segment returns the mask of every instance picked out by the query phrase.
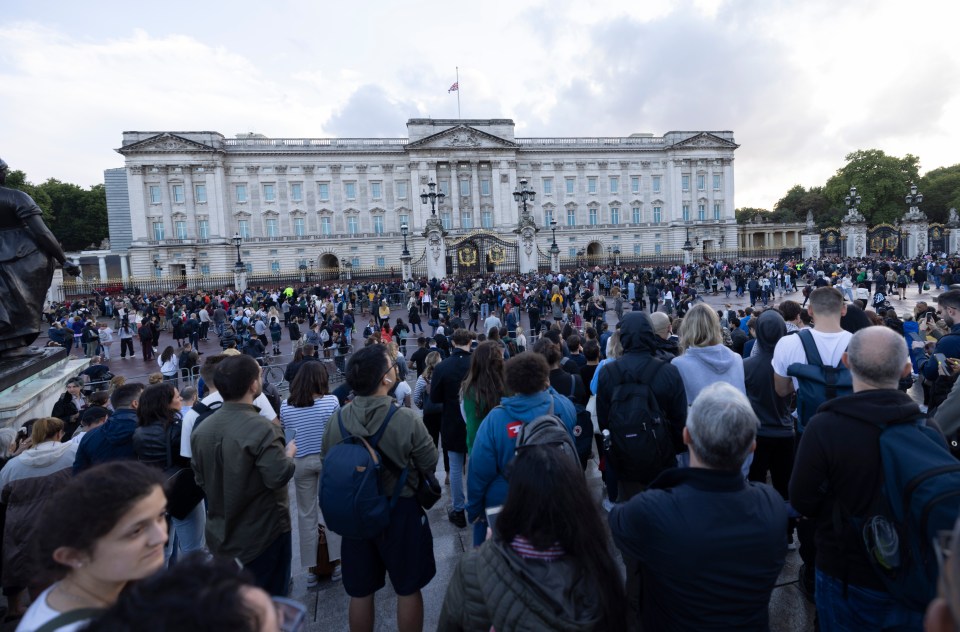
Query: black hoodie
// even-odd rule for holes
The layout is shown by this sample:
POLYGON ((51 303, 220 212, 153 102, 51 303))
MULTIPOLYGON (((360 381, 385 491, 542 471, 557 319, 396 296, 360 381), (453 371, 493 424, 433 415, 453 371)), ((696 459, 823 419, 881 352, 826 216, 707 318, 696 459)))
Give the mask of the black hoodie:
MULTIPOLYGON (((647 365, 660 351, 661 347, 648 315, 642 312, 631 312, 624 315, 620 329, 620 338, 623 349, 623 356, 615 361, 622 375, 639 376, 647 365)), ((663 364, 653 378, 652 389, 662 412, 669 421, 673 432, 674 446, 678 453, 686 451, 682 438, 682 430, 685 424, 688 409, 686 395, 682 379, 677 368, 669 363, 669 359, 660 359, 663 364)), ((597 417, 601 428, 605 428, 609 417, 611 400, 615 386, 608 378, 609 374, 601 367, 597 390, 597 417)))
POLYGON ((861 535, 849 525, 843 527, 842 543, 833 526, 833 506, 836 499, 852 516, 866 516, 880 485, 879 423, 909 422, 922 416, 918 405, 906 394, 894 388, 864 391, 826 401, 806 425, 798 449, 789 486, 790 503, 800 514, 816 520, 817 568, 834 578, 874 590, 887 591, 867 559, 861 535))
POLYGON ((786 333, 786 325, 782 316, 775 310, 767 310, 758 318, 756 326, 756 354, 743 361, 745 386, 747 394, 753 409, 760 421, 761 425, 757 433, 759 437, 786 438, 794 436, 794 426, 789 404, 790 398, 779 397, 775 390, 772 362, 775 345, 786 333))

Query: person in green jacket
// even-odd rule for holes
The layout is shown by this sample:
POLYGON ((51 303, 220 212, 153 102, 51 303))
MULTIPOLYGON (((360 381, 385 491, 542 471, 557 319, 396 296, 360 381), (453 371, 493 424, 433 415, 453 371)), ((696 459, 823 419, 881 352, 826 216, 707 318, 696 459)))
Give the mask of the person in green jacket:
POLYGON ((461 385, 461 407, 466 426, 467 455, 470 454, 480 424, 490 411, 498 405, 505 392, 505 365, 502 345, 492 341, 486 341, 479 344, 471 356, 471 362, 469 372, 461 385))

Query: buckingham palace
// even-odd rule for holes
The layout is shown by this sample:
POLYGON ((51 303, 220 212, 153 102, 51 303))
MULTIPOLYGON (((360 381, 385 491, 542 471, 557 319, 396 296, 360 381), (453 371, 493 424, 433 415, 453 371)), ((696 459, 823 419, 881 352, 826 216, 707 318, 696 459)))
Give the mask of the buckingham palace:
POLYGON ((216 132, 124 132, 120 152, 126 167, 106 172, 112 253, 119 254, 123 277, 210 275, 231 272, 239 262, 248 274, 378 268, 399 270, 403 254, 419 276, 432 244, 444 247, 439 270, 452 275, 483 264, 489 270, 526 272, 549 263, 549 256, 595 260, 616 256, 627 258, 679 252, 684 245, 695 248, 694 257, 738 248, 734 207, 734 141, 732 131, 671 131, 659 137, 647 132, 605 137, 515 137, 514 122, 508 119, 409 119, 406 138, 272 138, 251 132, 230 138, 216 132), (476 239, 486 240, 478 253, 476 239))

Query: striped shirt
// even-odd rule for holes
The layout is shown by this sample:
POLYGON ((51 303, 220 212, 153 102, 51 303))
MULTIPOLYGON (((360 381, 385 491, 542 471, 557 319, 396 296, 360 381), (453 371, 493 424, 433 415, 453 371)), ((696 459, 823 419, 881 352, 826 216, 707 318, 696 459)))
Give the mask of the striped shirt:
POLYGON ((281 425, 286 429, 292 429, 296 431, 295 442, 297 446, 297 458, 321 453, 322 441, 327 422, 340 407, 336 396, 329 394, 315 400, 312 406, 300 408, 292 406, 285 400, 281 405, 280 415, 281 425))
POLYGON ((555 543, 546 549, 538 549, 528 540, 522 536, 516 535, 511 543, 511 548, 520 556, 525 559, 533 559, 545 561, 553 561, 561 558, 565 555, 565 551, 559 543, 555 543))

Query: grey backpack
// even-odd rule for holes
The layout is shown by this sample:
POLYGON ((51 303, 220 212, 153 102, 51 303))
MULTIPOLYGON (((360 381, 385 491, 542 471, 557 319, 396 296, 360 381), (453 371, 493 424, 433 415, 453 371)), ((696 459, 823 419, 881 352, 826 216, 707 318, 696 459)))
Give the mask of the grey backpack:
POLYGON ((536 445, 555 445, 570 456, 579 469, 580 461, 574 441, 565 425, 554 412, 553 399, 551 395, 550 407, 547 413, 539 416, 528 422, 521 425, 516 438, 515 454, 525 447, 536 445))

